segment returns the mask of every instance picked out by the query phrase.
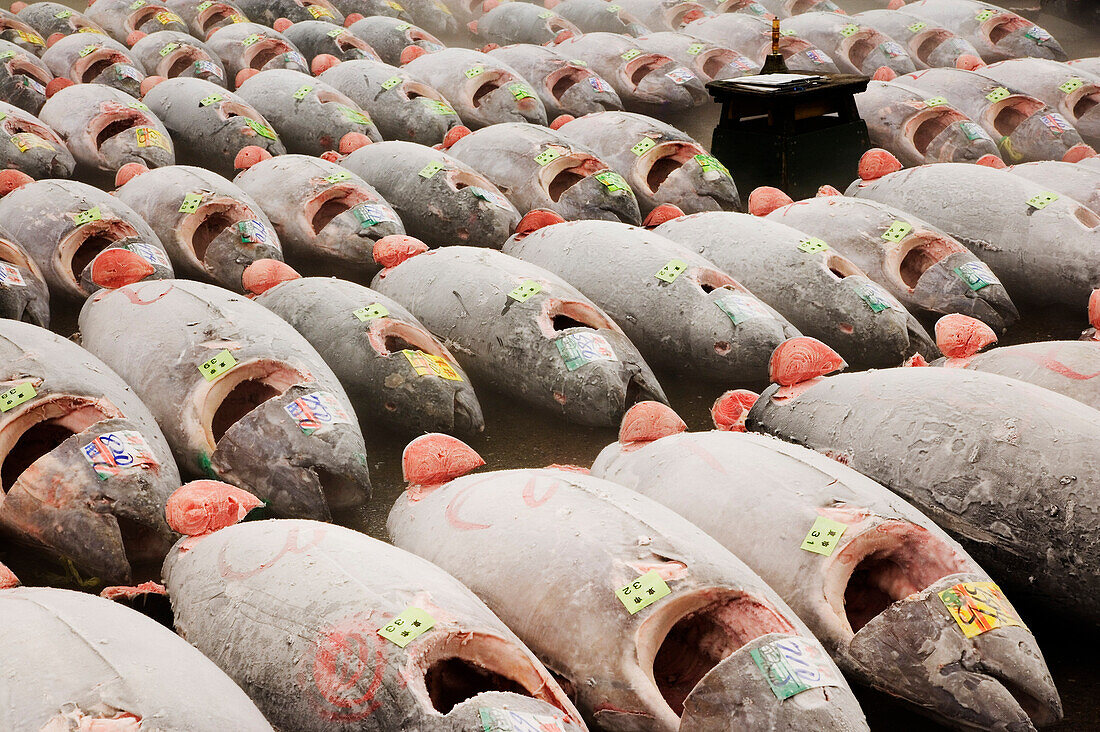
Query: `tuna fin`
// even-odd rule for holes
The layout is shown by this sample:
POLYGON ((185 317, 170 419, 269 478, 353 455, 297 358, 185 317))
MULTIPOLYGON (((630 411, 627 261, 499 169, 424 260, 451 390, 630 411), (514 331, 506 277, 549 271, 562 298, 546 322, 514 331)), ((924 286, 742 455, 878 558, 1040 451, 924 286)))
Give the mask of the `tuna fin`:
POLYGON ((328 70, 340 64, 342 61, 332 54, 319 54, 313 58, 310 68, 314 76, 318 76, 328 70))
POLYGON ((752 215, 762 217, 767 215, 779 208, 793 203, 793 199, 785 193, 775 187, 763 186, 753 190, 749 197, 749 211, 752 215))
POLYGON ((986 154, 977 160, 976 164, 996 169, 1003 169, 1007 167, 1003 160, 994 154, 986 154))
POLYGON ((460 140, 471 133, 470 129, 463 125, 457 125, 446 132, 441 144, 440 149, 444 150, 448 149, 460 140))
POLYGON ((948 359, 968 359, 989 346, 997 343, 997 337, 994 331, 986 324, 974 318, 958 313, 952 313, 940 318, 935 325, 935 333, 937 346, 948 359))
POLYGON ((265 149, 258 146, 250 145, 239 150, 234 159, 234 168, 238 170, 245 170, 260 162, 272 158, 272 154, 265 149))
POLYGON ((197 480, 188 483, 173 492, 166 503, 165 513, 168 524, 176 532, 193 537, 202 536, 238 523, 253 509, 263 505, 262 501, 253 494, 223 482, 212 480, 197 480))
POLYGON ((275 20, 272 26, 275 30, 282 33, 294 24, 289 18, 281 17, 275 20))
POLYGON ((418 239, 404 235, 388 235, 378 240, 373 246, 373 257, 377 263, 388 269, 396 266, 410 258, 428 250, 428 246, 418 239))
POLYGON ((891 173, 899 171, 904 167, 900 161, 886 150, 879 148, 873 148, 865 153, 860 160, 858 169, 861 180, 866 181, 875 180, 891 173))
POLYGON ((671 204, 660 204, 651 211, 646 217, 642 225, 648 229, 655 228, 666 222, 683 217, 686 214, 678 207, 671 204))
POLYGON ((618 438, 619 443, 625 447, 635 448, 664 437, 687 431, 687 425, 671 407, 656 401, 643 401, 634 405, 625 413, 621 422, 618 438))
POLYGON ((56 77, 46 84, 46 97, 50 98, 60 90, 73 85, 76 83, 69 79, 62 77, 56 77))
POLYGON ((519 241, 538 230, 544 227, 565 223, 565 219, 555 212, 545 209, 534 209, 522 217, 515 230, 514 240, 519 241))
POLYGON ((284 262, 272 259, 260 259, 249 264, 242 274, 242 285, 245 292, 250 298, 261 294, 285 282, 301 278, 300 274, 284 262))
POLYGON ((713 404, 711 410, 712 420, 717 430, 742 432, 746 431, 745 420, 749 411, 758 398, 756 394, 748 390, 742 389, 728 391, 721 395, 713 404))
POLYGON ((124 165, 116 172, 115 181, 115 187, 120 188, 132 179, 144 173, 148 172, 148 168, 142 163, 132 162, 124 165))
POLYGON ((0 563, 0 589, 8 589, 18 587, 21 583, 14 573, 4 565, 0 563))
POLYGON ((841 196, 844 194, 831 185, 822 185, 818 190, 816 196, 818 197, 837 196, 841 196))
POLYGON ((460 477, 486 464, 480 455, 462 441, 451 436, 439 433, 429 433, 416 438, 407 445, 402 454, 402 464, 403 476, 410 489, 437 486, 460 477))
POLYGON ((574 120, 576 118, 572 115, 566 114, 562 114, 557 117, 550 123, 549 127, 552 129, 557 130, 564 125, 574 120))
POLYGON ((32 177, 21 171, 13 169, 7 169, 0 172, 0 198, 34 181, 32 177))
POLYGON ((785 386, 794 386, 846 368, 847 364, 840 355, 822 341, 806 336, 800 336, 783 341, 773 352, 769 364, 769 377, 772 382, 785 386))

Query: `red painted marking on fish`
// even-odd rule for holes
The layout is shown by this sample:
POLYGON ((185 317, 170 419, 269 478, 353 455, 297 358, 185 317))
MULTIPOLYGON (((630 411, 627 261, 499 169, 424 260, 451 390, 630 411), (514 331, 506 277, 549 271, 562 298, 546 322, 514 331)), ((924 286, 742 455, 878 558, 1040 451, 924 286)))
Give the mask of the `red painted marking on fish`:
POLYGON ((174 289, 173 285, 164 281, 158 281, 145 286, 140 287, 132 286, 123 287, 117 290, 128 298, 133 304, 140 305, 148 305, 158 301, 169 293, 174 289), (158 288, 164 288, 163 291, 158 293, 154 298, 146 300, 142 298, 142 293, 149 291, 158 288))
POLYGON ((228 545, 223 545, 218 555, 218 566, 219 572, 223 578, 239 580, 250 578, 272 567, 281 559, 288 554, 299 554, 319 544, 328 531, 325 527, 314 528, 312 539, 300 546, 298 540, 299 532, 297 528, 289 529, 284 545, 274 557, 249 570, 237 571, 230 566, 226 556, 228 545))
POLYGON ((477 530, 489 528, 492 525, 469 522, 462 519, 458 516, 458 512, 466 500, 468 492, 475 487, 487 481, 481 480, 470 484, 460 489, 448 504, 445 510, 445 516, 449 524, 454 528, 461 530, 477 530))
POLYGON ((728 473, 725 468, 710 451, 696 444, 689 442, 687 447, 689 452, 699 458, 710 468, 715 471, 724 475, 728 473))
POLYGON ((1090 374, 1083 374, 1056 360, 1053 356, 1057 349, 1056 345, 1050 349, 1047 353, 1042 355, 1031 353, 1025 351, 1021 354, 1026 358, 1054 372, 1073 380, 1088 380, 1100 375, 1100 371, 1090 374))
POLYGON ((551 484, 545 491, 542 496, 536 498, 535 493, 535 489, 539 479, 538 477, 532 477, 524 487, 522 495, 524 501, 527 506, 534 508, 540 507, 552 498, 556 491, 560 486, 560 482, 556 480, 551 480, 551 484))
POLYGON ((365 618, 353 618, 323 632, 317 642, 312 668, 313 686, 322 698, 313 701, 319 716, 334 722, 351 722, 365 719, 381 707, 381 701, 373 699, 381 687, 387 664, 381 638, 365 618), (363 689, 362 683, 369 672, 370 680, 363 689), (326 708, 326 703, 337 709, 326 708))

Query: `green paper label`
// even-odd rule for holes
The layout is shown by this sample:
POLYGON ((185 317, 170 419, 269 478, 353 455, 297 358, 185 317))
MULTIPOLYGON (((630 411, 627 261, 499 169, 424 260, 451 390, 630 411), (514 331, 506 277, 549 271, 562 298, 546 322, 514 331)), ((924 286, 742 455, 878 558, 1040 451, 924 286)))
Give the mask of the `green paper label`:
POLYGON ((808 639, 789 637, 770 642, 750 651, 750 655, 776 697, 781 701, 811 688, 844 685, 839 673, 820 647, 808 639))
POLYGON ((804 253, 813 253, 825 251, 828 251, 830 248, 827 243, 818 238, 810 237, 800 240, 797 248, 804 253))
POLYGON ((525 302, 533 296, 542 290, 541 284, 533 280, 526 280, 508 293, 508 297, 519 302, 525 302))
POLYGON ((671 589, 654 569, 623 587, 616 590, 615 594, 631 615, 633 615, 671 593, 671 589))
POLYGON ((74 215, 74 223, 79 226, 90 222, 100 220, 102 219, 102 215, 98 206, 96 206, 74 215))
POLYGON ((987 100, 994 103, 998 102, 1011 96, 1011 94, 1005 87, 998 87, 986 95, 987 100))
POLYGON ((388 316, 389 312, 385 306, 376 303, 353 311, 353 315, 361 321, 366 322, 370 320, 388 316))
POLYGON ((594 176, 597 180, 608 188, 609 192, 615 192, 624 190, 628 191, 631 190, 623 177, 616 172, 609 170, 597 172, 594 176))
POLYGON ((37 392, 31 382, 23 382, 0 393, 0 412, 7 412, 15 407, 28 401, 37 396, 37 392))
POLYGON ((1043 192, 1045 193, 1038 194, 1027 200, 1027 204, 1036 209, 1041 210, 1060 198, 1058 194, 1051 192, 1043 192))
POLYGON ((419 171, 419 176, 428 179, 432 178, 435 174, 444 169, 445 164, 441 162, 431 162, 419 171))
POLYGON ((229 350, 223 350, 215 356, 202 363, 197 367, 207 381, 211 381, 235 367, 237 362, 229 350))
POLYGON ((276 140, 277 136, 272 128, 264 124, 251 119, 252 118, 244 118, 245 122, 256 134, 269 139, 276 140))
POLYGON ((299 88, 293 93, 293 97, 297 100, 303 100, 314 88, 310 85, 304 85, 299 88))
POLYGON ((636 156, 640 156, 657 145, 657 143, 652 138, 646 137, 634 145, 631 150, 636 156))
POLYGON ((823 516, 817 516, 810 530, 803 541, 800 548, 803 550, 823 555, 827 557, 832 555, 841 536, 846 529, 847 525, 823 516))
POLYGON ((913 226, 907 222, 896 220, 881 236, 882 239, 893 242, 900 242, 912 231, 913 226))
POLYGON ((395 76, 381 83, 382 89, 389 90, 400 84, 403 78, 395 76))
POLYGON ((553 147, 548 147, 533 159, 541 166, 544 166, 562 156, 563 152, 561 149, 553 147))
POLYGON ((200 193, 187 193, 184 198, 178 210, 184 213, 194 213, 199 207, 203 199, 203 195, 200 193))
POLYGON ((682 273, 687 270, 687 264, 681 260, 673 259, 661 268, 654 276, 658 279, 667 283, 672 283, 682 273))
POLYGON ((953 270, 968 286, 973 291, 977 291, 994 284, 1000 284, 999 280, 984 262, 975 261, 962 264, 953 270))

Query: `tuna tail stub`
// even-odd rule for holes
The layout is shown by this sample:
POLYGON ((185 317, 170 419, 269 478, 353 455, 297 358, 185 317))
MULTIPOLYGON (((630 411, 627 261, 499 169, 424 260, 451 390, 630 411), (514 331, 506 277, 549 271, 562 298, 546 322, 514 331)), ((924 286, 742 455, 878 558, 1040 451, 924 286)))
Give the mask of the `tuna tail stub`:
POLYGON ((997 335, 988 325, 974 318, 962 314, 954 313, 940 318, 935 326, 936 343, 943 354, 951 359, 969 358, 989 346, 997 343, 997 335))
POLYGON ((262 501, 254 495, 237 487, 216 480, 197 480, 188 483, 173 492, 167 501, 165 511, 168 524, 174 531, 187 536, 202 536, 238 523, 253 509, 263 505, 262 501))
POLYGON ((742 432, 746 431, 745 420, 750 410, 755 403, 758 397, 755 393, 745 389, 729 390, 721 395, 713 404, 711 410, 712 420, 717 430, 742 432))
POLYGON ((478 453, 459 439, 440 433, 430 433, 418 437, 410 442, 405 448, 402 455, 402 466, 403 476, 410 489, 438 486, 462 476, 484 465, 485 462, 478 453))
POLYGON ((618 442, 624 446, 638 447, 661 438, 687 431, 687 425, 671 407, 656 401, 642 401, 632 406, 623 416, 618 436, 618 442))
POLYGON ((875 148, 864 153, 859 162, 858 173, 861 180, 866 181, 875 180, 884 176, 901 170, 904 166, 896 157, 886 150, 879 148, 875 148))
POLYGON ((752 215, 762 217, 767 215, 779 208, 793 203, 793 199, 781 190, 768 186, 757 187, 750 195, 748 203, 749 211, 752 215))
POLYGON ((769 365, 769 377, 772 382, 785 386, 793 386, 846 368, 847 364, 842 357, 826 344, 812 337, 802 336, 786 340, 773 351, 769 365))

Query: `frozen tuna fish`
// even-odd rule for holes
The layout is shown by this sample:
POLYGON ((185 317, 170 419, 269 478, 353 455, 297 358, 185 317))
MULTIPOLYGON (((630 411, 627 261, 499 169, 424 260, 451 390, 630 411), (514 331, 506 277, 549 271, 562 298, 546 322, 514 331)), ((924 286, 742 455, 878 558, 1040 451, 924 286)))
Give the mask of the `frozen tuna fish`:
POLYGON ((603 32, 622 34, 635 37, 652 32, 640 20, 620 5, 602 0, 563 0, 553 5, 554 11, 571 22, 584 33, 603 32))
POLYGON ((891 38, 904 46, 918 69, 936 67, 954 67, 970 70, 976 70, 982 63, 979 52, 971 43, 948 29, 922 20, 917 16, 902 10, 873 9, 852 15, 855 21, 864 26, 868 26, 891 38))
POLYGON ((68 178, 72 176, 76 164, 72 154, 57 133, 37 117, 11 104, 0 101, 0 129, 3 133, 0 137, 0 169, 19 171, 35 179, 48 178, 68 178))
POLYGON ((624 0, 620 2, 616 1, 625 11, 638 19, 640 23, 654 32, 671 31, 679 31, 688 23, 711 14, 704 5, 690 0, 624 0))
MULTIPOLYGON (((763 19, 744 13, 724 13, 716 16, 700 18, 684 27, 682 32, 716 44, 736 50, 761 66, 771 49, 771 24, 763 19)), ((826 52, 796 35, 785 35, 780 37, 780 52, 790 70, 817 73, 838 73, 838 67, 826 52)))
POLYGON ((1005 171, 1022 177, 1051 190, 1055 190, 1082 204, 1094 212, 1100 215, 1100 169, 1087 167, 1083 165, 1052 161, 1041 161, 1016 165, 1008 167, 1005 171))
POLYGON ((327 0, 247 0, 234 0, 244 13, 252 22, 272 27, 282 17, 293 23, 308 20, 319 20, 340 26, 344 23, 344 16, 327 0))
POLYGON ((86 10, 86 17, 95 23, 116 41, 130 45, 142 34, 148 34, 163 30, 168 30, 187 33, 189 29, 183 19, 173 12, 163 3, 156 0, 95 0, 86 10))
POLYGON ((555 12, 527 2, 505 2, 497 4, 476 20, 470 21, 468 27, 481 40, 501 46, 518 43, 540 45, 550 45, 581 33, 575 25, 555 12))
POLYGON ((622 103, 614 89, 582 61, 568 59, 555 49, 527 44, 516 44, 492 50, 489 55, 504 62, 521 74, 524 79, 528 80, 546 109, 548 119, 552 120, 564 114, 579 116, 593 112, 622 109, 622 103))
POLYGON ((412 19, 415 24, 436 35, 447 37, 453 37, 459 34, 461 30, 459 23, 446 4, 438 0, 402 0, 400 4, 402 8, 412 19))
POLYGON ((57 33, 63 36, 83 32, 97 32, 106 33, 100 26, 83 14, 61 3, 45 2, 21 3, 17 1, 11 4, 19 19, 33 27, 41 37, 48 40, 57 33))
POLYGON ((873 75, 880 67, 885 67, 900 75, 915 71, 916 67, 904 46, 868 25, 862 25, 857 18, 836 12, 810 12, 794 16, 783 22, 784 30, 795 31, 797 36, 808 41, 828 54, 842 73, 873 75))
POLYGON ((46 86, 54 77, 43 61, 33 54, 12 43, 0 39, 0 99, 33 114, 37 114, 46 98, 46 86))
POLYGON ((756 73, 760 70, 760 66, 738 51, 711 43, 681 32, 659 32, 646 34, 638 37, 638 45, 644 49, 664 55, 685 66, 705 82, 717 79, 728 79, 756 73))
POLYGON ((239 73, 245 70, 287 69, 310 74, 309 64, 296 47, 280 33, 269 27, 250 22, 229 24, 214 31, 207 39, 207 46, 219 56, 227 75, 230 88, 236 88, 239 73))
POLYGON ((335 27, 330 23, 318 20, 300 21, 284 28, 283 32, 286 38, 297 47, 312 67, 315 57, 326 54, 342 61, 365 59, 380 60, 369 44, 356 36, 345 28, 335 27))
POLYGON ((141 84, 146 76, 135 56, 122 44, 104 35, 97 33, 77 33, 57 40, 42 56, 42 60, 53 75, 80 84, 98 83, 106 85, 126 93, 136 99, 141 98, 141 84))
POLYGON ((15 13, 0 9, 0 39, 13 44, 40 57, 46 49, 46 43, 42 36, 30 25, 18 17, 15 13))
POLYGON ((227 86, 225 70, 218 55, 203 43, 188 34, 174 31, 161 31, 147 36, 135 43, 131 52, 143 66, 147 74, 160 76, 166 78, 191 77, 208 80, 223 87, 227 86))
POLYGON ((20 321, 47 328, 50 320, 48 287, 38 265, 22 247, 13 240, 7 233, 0 229, 0 318, 20 321))
POLYGON ((1065 61, 1068 57, 1060 45, 1046 30, 1013 12, 989 3, 970 0, 920 0, 904 5, 905 12, 914 14, 924 21, 934 23, 949 29, 972 44, 987 64, 1011 58, 1032 57, 1065 61))
POLYGON ((444 49, 444 44, 432 34, 410 22, 398 18, 383 16, 374 16, 360 19, 348 27, 349 31, 369 44, 384 62, 396 66, 401 65, 403 52, 407 47, 412 46, 422 49, 426 52, 434 52, 444 49))
POLYGON ((166 0, 167 6, 184 20, 194 37, 200 39, 206 39, 216 30, 224 26, 236 23, 247 23, 248 19, 233 0, 166 0))

